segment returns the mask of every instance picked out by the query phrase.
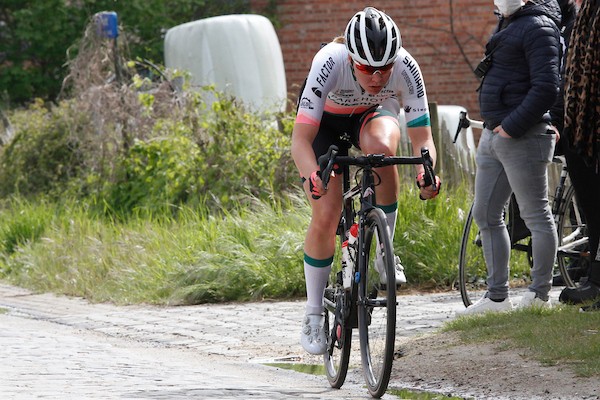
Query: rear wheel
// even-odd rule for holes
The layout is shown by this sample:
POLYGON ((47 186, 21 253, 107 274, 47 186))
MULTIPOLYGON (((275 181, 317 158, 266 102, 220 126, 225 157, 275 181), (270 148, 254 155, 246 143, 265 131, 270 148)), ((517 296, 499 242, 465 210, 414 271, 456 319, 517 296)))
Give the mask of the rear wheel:
POLYGON ((467 307, 475 302, 487 288, 487 269, 484 257, 479 229, 473 219, 473 207, 472 205, 464 226, 459 257, 459 288, 463 304, 467 307))
MULTIPOLYGON (((459 273, 458 284, 463 304, 467 307, 479 299, 487 289, 487 265, 484 257, 481 237, 479 229, 473 218, 473 207, 472 205, 464 225, 459 258, 459 273)), ((530 271, 532 264, 532 254, 531 239, 528 232, 522 231, 523 227, 518 227, 519 222, 524 228, 524 224, 515 210, 516 204, 514 199, 505 205, 503 216, 510 238, 511 244, 509 285, 512 288, 520 288, 527 287, 531 281, 530 271)))
POLYGON ((588 243, 588 236, 584 216, 577 204, 573 186, 569 186, 565 193, 564 200, 561 205, 559 211, 559 217, 557 226, 559 249, 557 259, 562 279, 565 285, 569 287, 576 287, 580 277, 586 276, 588 263, 586 255, 589 250, 588 243))
POLYGON ((324 328, 327 333, 327 351, 324 355, 324 364, 328 381, 333 388, 339 388, 343 385, 347 374, 351 349, 351 343, 352 329, 345 315, 345 310, 350 310, 350 293, 346 292, 340 283, 336 282, 337 283, 326 288, 325 295, 325 323, 324 328))
POLYGON ((379 209, 373 209, 368 213, 364 234, 364 252, 359 259, 359 271, 361 275, 358 287, 358 302, 357 306, 361 355, 364 376, 371 396, 378 398, 382 396, 387 389, 390 377, 394 352, 396 321, 396 290, 394 256, 391 242, 389 236, 385 214, 379 209), (386 271, 385 287, 390 290, 383 291, 379 274, 375 268, 378 256, 386 271))

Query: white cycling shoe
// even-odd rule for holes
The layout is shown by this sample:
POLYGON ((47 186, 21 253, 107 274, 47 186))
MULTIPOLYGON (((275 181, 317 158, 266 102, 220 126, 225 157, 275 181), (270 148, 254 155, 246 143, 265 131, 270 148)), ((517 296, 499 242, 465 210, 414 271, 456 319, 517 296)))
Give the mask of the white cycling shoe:
MULTIPOLYGON (((399 256, 394 256, 396 287, 406 283, 407 281, 404 271, 404 267, 401 263, 399 256)), ((380 283, 385 285, 387 282, 387 272, 383 264, 383 259, 380 257, 378 257, 375 263, 375 268, 380 276, 380 283)))
POLYGON ((301 333, 301 345, 309 354, 320 355, 325 353, 327 349, 327 341, 326 334, 323 328, 325 317, 321 314, 306 314, 303 319, 303 323, 301 333))

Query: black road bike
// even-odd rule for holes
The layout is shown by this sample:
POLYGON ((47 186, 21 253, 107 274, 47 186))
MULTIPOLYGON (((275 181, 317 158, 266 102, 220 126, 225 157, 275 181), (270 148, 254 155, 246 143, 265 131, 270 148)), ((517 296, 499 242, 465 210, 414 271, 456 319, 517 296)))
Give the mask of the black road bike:
POLYGON ((323 185, 326 190, 333 169, 341 170, 343 182, 343 206, 337 232, 341 246, 348 238, 350 229, 356 222, 358 227, 358 240, 348 246, 351 278, 345 288, 341 269, 336 275, 336 279, 328 283, 324 296, 325 312, 325 330, 327 334, 327 351, 324 356, 324 363, 330 386, 340 388, 345 381, 349 366, 352 334, 353 329, 358 329, 363 373, 371 397, 379 398, 384 394, 389 383, 394 353, 396 322, 396 305, 395 257, 385 215, 381 209, 375 207, 375 187, 381 182, 375 168, 384 166, 410 164, 423 164, 425 169, 425 182, 427 186, 435 184, 435 177, 428 149, 423 147, 421 157, 403 157, 374 154, 359 156, 338 156, 338 148, 332 145, 326 154, 318 158, 323 185), (379 263, 386 272, 385 283, 381 282, 375 263, 379 263), (353 176, 355 185, 351 188, 351 175, 350 166, 356 166, 353 176))

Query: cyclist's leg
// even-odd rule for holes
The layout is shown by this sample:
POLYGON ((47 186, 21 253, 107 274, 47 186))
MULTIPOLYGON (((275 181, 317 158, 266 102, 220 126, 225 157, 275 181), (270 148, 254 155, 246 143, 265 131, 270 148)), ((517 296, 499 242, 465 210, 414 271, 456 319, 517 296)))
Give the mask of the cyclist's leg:
MULTIPOLYGON (((304 182, 304 189, 311 205, 312 213, 311 220, 307 232, 304 245, 305 259, 305 273, 307 293, 307 312, 315 314, 322 305, 323 291, 326 285, 331 267, 331 262, 327 263, 323 260, 330 260, 335 252, 335 237, 340 215, 342 199, 342 185, 341 178, 331 179, 327 194, 316 200, 312 198, 308 181, 304 182)), ((352 126, 353 122, 350 118, 335 116, 325 113, 322 118, 319 130, 312 144, 315 159, 326 153, 331 144, 337 144, 341 155, 347 155, 348 148, 351 144, 340 139, 352 126)))
MULTIPOLYGON (((361 118, 358 132, 359 145, 362 151, 366 154, 375 154, 396 155, 400 140, 400 128, 398 118, 399 106, 396 100, 384 102, 384 104, 371 111, 366 112, 361 118)), ((379 205, 396 205, 399 187, 399 180, 398 171, 395 166, 378 168, 377 172, 381 178, 381 184, 376 187, 376 197, 379 205)))
POLYGON ((317 200, 312 199, 309 191, 305 187, 312 209, 312 214, 304 243, 305 263, 305 272, 307 295, 307 313, 314 314, 322 312, 322 302, 323 292, 326 285, 335 251, 335 234, 339 222, 338 218, 341 208, 341 181, 337 179, 331 179, 328 193, 317 200))
POLYGON ((331 180, 328 193, 317 200, 312 199, 309 189, 305 187, 312 209, 311 221, 307 231, 304 247, 304 270, 307 299, 301 334, 301 343, 305 350, 313 354, 325 354, 327 341, 324 326, 324 310, 323 297, 330 273, 335 249, 335 236, 338 220, 335 216, 339 214, 341 207, 341 185, 338 178, 337 180, 331 180))
POLYGON ((548 177, 547 166, 552 160, 555 142, 555 136, 547 133, 547 125, 542 123, 535 126, 517 140, 499 140, 494 148, 504 166, 508 179, 513 190, 520 210, 520 214, 531 233, 533 266, 531 270, 532 283, 528 288, 533 292, 543 301, 547 301, 552 281, 552 272, 555 261, 558 240, 554 221, 548 199, 548 177))
MULTIPOLYGON (((330 274, 335 248, 335 237, 338 224, 342 200, 342 190, 341 179, 332 179, 329 184, 328 193, 316 200, 312 198, 309 182, 304 181, 304 189, 311 206, 312 213, 304 244, 304 269, 307 298, 306 307, 306 315, 303 321, 301 343, 306 350, 314 354, 324 353, 326 349, 326 340, 323 328, 324 319, 323 312, 323 301, 324 291, 330 274)), ((316 158, 325 153, 330 145, 337 142, 336 132, 329 129, 323 122, 313 143, 313 150, 316 158)), ((323 121, 327 122, 324 116, 323 121)))
MULTIPOLYGON (((376 108, 363 114, 357 127, 358 131, 359 145, 362 151, 367 154, 375 154, 396 155, 400 139, 400 130, 398 118, 399 106, 397 100, 390 100, 376 108)), ((375 187, 377 201, 376 205, 384 211, 388 228, 388 234, 392 243, 394 235, 397 217, 397 202, 399 187, 399 176, 397 167, 391 166, 376 169, 382 183, 375 187)), ((403 268, 398 257, 395 262, 396 267, 395 272, 397 285, 407 283, 403 268)), ((385 273, 379 263, 381 279, 385 282, 385 273)))
POLYGON ((475 196, 473 208, 473 216, 480 230, 482 244, 488 272, 488 298, 500 301, 508 297, 508 277, 509 269, 508 265, 510 254, 510 241, 503 217, 504 207, 510 196, 511 190, 503 167, 492 150, 495 140, 501 139, 489 129, 484 129, 478 147, 476 156, 477 168, 475 183, 475 196))

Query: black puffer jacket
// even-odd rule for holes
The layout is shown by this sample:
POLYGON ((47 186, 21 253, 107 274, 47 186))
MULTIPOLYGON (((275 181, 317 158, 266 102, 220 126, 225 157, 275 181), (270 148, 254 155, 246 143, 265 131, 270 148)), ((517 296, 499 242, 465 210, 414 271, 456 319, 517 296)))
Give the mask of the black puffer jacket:
POLYGON ((561 19, 560 10, 556 0, 531 0, 505 21, 501 20, 497 30, 488 42, 486 53, 491 53, 492 62, 480 88, 480 112, 488 128, 492 129, 501 124, 505 131, 514 138, 520 137, 535 124, 542 121, 550 121, 549 109, 553 106, 559 92, 559 71, 561 46, 558 25, 561 19))

